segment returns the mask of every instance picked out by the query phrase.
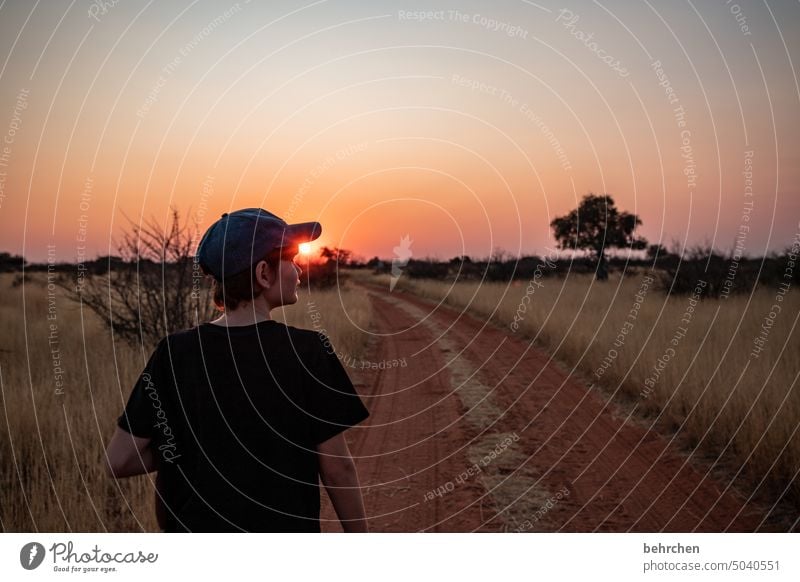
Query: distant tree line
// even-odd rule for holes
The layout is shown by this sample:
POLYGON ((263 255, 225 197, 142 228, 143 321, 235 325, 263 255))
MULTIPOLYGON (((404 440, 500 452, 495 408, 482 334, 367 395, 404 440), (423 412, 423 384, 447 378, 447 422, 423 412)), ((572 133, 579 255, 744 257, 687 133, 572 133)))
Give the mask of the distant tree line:
MULTIPOLYGON (((703 296, 716 297, 726 294, 750 293, 757 284, 774 288, 783 283, 790 282, 794 285, 800 283, 800 265, 789 271, 790 262, 798 259, 796 248, 793 255, 791 247, 763 258, 742 258, 735 260, 730 254, 724 255, 707 245, 700 245, 686 250, 682 255, 668 251, 658 245, 650 245, 642 258, 606 257, 605 269, 610 272, 653 270, 658 277, 660 289, 669 294, 691 294, 700 278, 708 283, 703 296), (790 277, 783 276, 788 272, 790 277)), ((492 257, 478 261, 467 256, 451 258, 448 262, 429 259, 411 259, 404 268, 402 276, 450 281, 482 281, 505 282, 580 273, 596 275, 597 263, 595 257, 554 258, 532 255, 516 258, 492 257)), ((376 257, 362 264, 356 263, 349 265, 355 268, 369 268, 378 273, 391 273, 391 262, 376 257)))
MULTIPOLYGON (((681 253, 673 246, 670 250, 656 244, 648 246, 643 256, 626 258, 606 256, 606 268, 609 273, 648 269, 654 270, 659 278, 661 288, 666 292, 677 294, 691 294, 699 278, 708 281, 704 296, 717 297, 723 294, 750 293, 756 284, 773 287, 786 282, 800 284, 800 265, 790 270, 790 261, 798 260, 797 251, 789 247, 765 257, 743 257, 735 259, 732 252, 724 253, 704 244, 694 246, 681 253)), ((564 276, 568 274, 595 274, 597 265, 595 257, 578 255, 572 258, 559 258, 529 255, 516 258, 498 250, 493 256, 478 259, 465 255, 441 261, 430 258, 410 259, 403 267, 403 277, 455 281, 482 281, 507 282, 541 277, 564 276)), ((393 261, 375 256, 368 260, 354 258, 350 250, 324 247, 320 252, 321 260, 303 266, 302 283, 315 288, 331 287, 344 277, 341 268, 368 269, 376 273, 390 274, 393 261)), ((83 263, 87 277, 100 277, 113 273, 130 272, 161 273, 163 263, 147 258, 126 260, 119 256, 103 256, 83 263)), ((23 257, 0 253, 0 272, 21 272, 23 267, 29 272, 46 271, 48 264, 26 262, 23 257)), ((75 278, 76 264, 61 262, 52 266, 53 271, 75 278)), ((176 268, 178 263, 167 264, 167 270, 176 268)))
POLYGON ((13 272, 21 270, 26 263, 24 257, 16 255, 12 255, 7 252, 0 252, 0 272, 13 272))
MULTIPOLYGON (((718 297, 751 292, 758 284, 771 287, 800 283, 800 268, 795 267, 800 241, 794 240, 792 246, 763 258, 741 257, 741 248, 722 255, 708 243, 682 250, 674 242, 670 250, 659 244, 650 244, 634 232, 642 222, 638 216, 617 210, 611 196, 589 194, 584 196, 578 208, 550 222, 558 248, 545 257, 531 256, 513 257, 500 249, 481 259, 463 255, 444 261, 427 258, 409 258, 384 260, 376 256, 369 260, 357 259, 350 250, 322 247, 318 257, 302 264, 301 284, 316 288, 332 287, 346 277, 341 268, 368 269, 376 273, 394 274, 400 272, 403 277, 435 279, 451 282, 464 281, 512 282, 579 273, 592 274, 599 281, 607 281, 609 272, 652 270, 658 277, 661 289, 670 294, 691 294, 701 279, 705 281, 704 296, 718 297), (644 251, 624 258, 608 254, 608 248, 644 251), (559 257, 559 251, 568 251, 570 258, 559 257)), ((194 260, 194 246, 199 237, 197 225, 182 221, 177 211, 173 209, 171 223, 163 227, 152 219, 141 224, 131 222, 118 245, 119 254, 104 256, 80 263, 30 264, 22 256, 0 253, 0 272, 50 271, 58 274, 57 281, 72 297, 100 315, 118 335, 133 343, 153 343, 165 335, 210 319, 214 310, 210 297, 210 285, 194 260)), ((19 274, 11 283, 16 287, 25 281, 19 274)))

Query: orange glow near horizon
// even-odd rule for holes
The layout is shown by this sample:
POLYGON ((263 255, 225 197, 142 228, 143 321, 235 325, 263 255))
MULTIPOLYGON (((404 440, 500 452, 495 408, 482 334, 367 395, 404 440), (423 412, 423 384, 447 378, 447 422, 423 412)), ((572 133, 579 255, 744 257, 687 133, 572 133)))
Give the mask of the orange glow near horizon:
MULTIPOLYGON (((130 225, 151 219, 168 225, 171 207, 196 222, 201 233, 224 212, 249 207, 262 207, 292 223, 318 220, 324 229, 307 254, 326 246, 350 250, 355 257, 391 259, 406 236, 414 243, 402 250, 416 258, 486 257, 499 247, 513 255, 540 254, 554 245, 549 221, 574 209, 585 193, 611 194, 619 209, 637 214, 644 222, 638 233, 653 243, 692 245, 708 240, 718 249, 732 249, 741 230, 745 187, 755 194, 744 253, 756 257, 790 245, 800 227, 800 106, 786 50, 769 15, 752 7, 751 34, 742 37, 729 11, 708 5, 689 12, 674 4, 625 6, 625 28, 594 2, 580 2, 569 11, 581 17, 571 25, 554 9, 526 3, 481 6, 481 15, 517 25, 526 35, 510 36, 468 20, 412 21, 381 4, 343 1, 335 7, 312 4, 300 14, 284 14, 276 3, 246 3, 227 13, 212 3, 184 8, 164 2, 142 11, 132 3, 118 3, 98 22, 70 10, 55 29, 50 16, 21 2, 4 4, 0 38, 19 38, 19 47, 9 58, 0 89, 0 250, 45 262, 53 251, 57 261, 81 261, 113 253, 130 225), (575 35, 578 28, 606 53, 624 61, 624 77, 575 35), (743 173, 752 166, 751 184, 743 173)), ((796 4, 770 8, 790 41, 800 19, 796 4)))

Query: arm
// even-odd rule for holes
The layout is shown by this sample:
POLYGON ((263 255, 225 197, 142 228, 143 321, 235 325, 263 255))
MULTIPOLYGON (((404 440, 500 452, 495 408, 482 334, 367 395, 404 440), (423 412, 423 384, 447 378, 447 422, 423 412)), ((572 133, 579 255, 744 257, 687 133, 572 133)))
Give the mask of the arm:
POLYGON ((340 433, 330 439, 317 445, 320 476, 345 532, 368 532, 368 527, 356 469, 343 434, 340 433))
MULTIPOLYGON (((106 451, 106 470, 109 475, 116 478, 123 478, 148 473, 157 470, 157 458, 150 445, 152 439, 136 437, 117 427, 106 451)), ((161 480, 157 476, 156 483, 155 503, 157 522, 161 529, 166 529, 166 513, 162 498, 163 488, 161 480)))
POLYGON ((113 436, 106 450, 106 470, 109 475, 116 478, 123 478, 147 473, 157 470, 158 459, 150 445, 151 439, 136 437, 117 427, 113 436))

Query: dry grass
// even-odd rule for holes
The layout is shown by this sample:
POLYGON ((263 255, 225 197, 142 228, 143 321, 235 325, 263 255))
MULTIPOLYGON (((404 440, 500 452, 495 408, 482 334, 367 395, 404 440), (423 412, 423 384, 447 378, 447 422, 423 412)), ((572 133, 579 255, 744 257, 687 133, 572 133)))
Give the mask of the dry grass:
MULTIPOLYGON (((770 330, 764 350, 755 358, 750 355, 771 306, 776 303, 776 290, 760 288, 751 296, 733 296, 726 300, 706 300, 699 302, 687 325, 681 321, 689 305, 688 296, 667 296, 650 288, 634 321, 627 317, 645 275, 630 273, 622 279, 618 274, 602 285, 588 276, 542 278, 523 314, 518 311, 529 282, 511 284, 461 282, 454 286, 440 281, 400 279, 397 286, 412 293, 467 310, 504 328, 508 333, 534 340, 577 374, 633 413, 633 421, 675 435, 676 439, 730 480, 736 474, 736 486, 748 495, 761 487, 775 497, 786 489, 788 498, 797 505, 800 495, 797 475, 800 470, 800 391, 796 385, 800 367, 800 331, 795 326, 800 310, 800 293, 793 289, 782 298, 781 311, 770 330), (655 375, 654 367, 670 346, 676 351, 650 388, 645 382, 655 375), (614 345, 626 321, 633 323, 621 345, 614 345), (671 343, 679 327, 686 327, 686 335, 671 343), (510 327, 516 315, 523 317, 516 332, 510 327), (605 358, 608 366, 601 370, 605 358)), ((388 276, 370 276, 382 285, 388 285, 388 276)))
MULTIPOLYGON (((134 349, 122 342, 115 342, 98 317, 68 300, 60 288, 54 287, 55 319, 49 319, 48 291, 43 273, 21 287, 12 287, 13 275, 0 275, 0 286, 4 299, 0 308, 0 327, 6 332, 0 336, 0 381, 3 434, 0 438, 0 527, 5 531, 157 531, 153 508, 153 485, 149 475, 115 481, 103 473, 103 453, 130 391, 149 354, 147 348, 134 349), (63 369, 62 395, 57 393, 55 362, 63 369), (51 333, 58 343, 49 342, 51 333)), ((369 303, 359 290, 344 289, 313 293, 312 299, 334 346, 350 353, 362 355, 365 335, 350 332, 347 317, 365 327, 370 316, 369 303)), ((272 316, 299 327, 313 328, 308 309, 309 293, 301 291, 298 304, 272 316)))
MULTIPOLYGON (((729 479, 743 466, 737 486, 754 490, 761 479, 775 490, 786 488, 800 468, 800 441, 797 437, 800 402, 795 382, 800 370, 799 332, 793 328, 800 309, 800 295, 794 290, 787 294, 763 352, 755 360, 748 357, 776 292, 761 288, 752 296, 700 303, 675 354, 646 398, 642 396, 643 385, 671 340, 689 301, 687 297, 669 297, 650 290, 622 347, 613 344, 634 301, 642 275, 633 275, 598 285, 587 277, 541 279, 516 333, 509 328, 528 284, 514 285, 461 283, 452 288, 441 282, 399 280, 401 288, 489 317, 510 334, 530 337, 618 401, 627 404, 646 427, 659 417, 659 430, 677 429, 679 437, 722 467, 729 479), (594 374, 612 347, 619 353, 599 379, 594 374)), ((48 320, 48 292, 41 275, 23 287, 11 288, 12 275, 0 275, 4 299, 0 308, 0 377, 3 433, 0 443, 0 525, 3 531, 156 531, 152 508, 153 488, 149 476, 113 481, 102 472, 103 451, 130 390, 150 353, 113 340, 95 314, 83 312, 55 288, 56 320, 48 320), (63 394, 57 394, 51 349, 57 346, 64 377, 63 394), (56 323, 58 344, 48 343, 51 323, 56 323)), ((365 329, 371 316, 364 292, 346 287, 308 297, 304 292, 296 305, 272 314, 295 326, 325 330, 340 350, 360 357, 365 351, 364 335, 353 324, 365 329)), ((510 479, 497 488, 505 473, 486 473, 494 504, 503 508, 520 493, 510 479)), ((467 390, 461 396, 474 405, 481 399, 467 390)), ((542 495, 528 493, 525 498, 536 506, 542 495)), ((796 482, 790 491, 795 502, 800 495, 796 482)))

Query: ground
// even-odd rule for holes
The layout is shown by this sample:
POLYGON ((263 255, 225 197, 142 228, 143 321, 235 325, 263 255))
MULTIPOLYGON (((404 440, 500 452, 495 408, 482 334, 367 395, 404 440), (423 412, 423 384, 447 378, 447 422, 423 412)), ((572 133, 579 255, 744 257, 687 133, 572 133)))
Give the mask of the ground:
MULTIPOLYGON (((771 508, 737 494, 671 439, 628 415, 526 339, 452 309, 402 292, 369 286, 369 295, 375 316, 368 358, 361 361, 339 354, 372 416, 346 433, 358 469, 371 532, 499 532, 506 531, 557 532, 727 532, 784 531, 769 518, 771 508)), ((323 492, 323 531, 342 531, 327 497, 323 492)))

